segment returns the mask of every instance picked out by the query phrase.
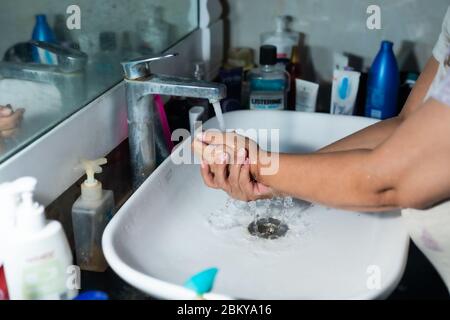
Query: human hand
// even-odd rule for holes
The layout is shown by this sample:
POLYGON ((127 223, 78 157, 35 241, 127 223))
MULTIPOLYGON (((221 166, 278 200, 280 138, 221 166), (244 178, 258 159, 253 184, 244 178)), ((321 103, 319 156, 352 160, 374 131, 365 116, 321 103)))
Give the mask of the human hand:
POLYGON ((8 138, 14 135, 19 127, 22 120, 25 109, 20 109, 13 111, 10 105, 5 106, 0 106, 0 138, 8 138))
POLYGON ((257 181, 258 169, 258 158, 266 156, 266 152, 262 151, 254 141, 234 133, 223 133, 211 131, 200 135, 195 139, 192 145, 194 152, 202 159, 201 172, 203 180, 208 187, 216 189, 221 189, 230 195, 232 198, 243 201, 252 201, 260 199, 265 199, 274 197, 276 193, 273 189, 257 181))

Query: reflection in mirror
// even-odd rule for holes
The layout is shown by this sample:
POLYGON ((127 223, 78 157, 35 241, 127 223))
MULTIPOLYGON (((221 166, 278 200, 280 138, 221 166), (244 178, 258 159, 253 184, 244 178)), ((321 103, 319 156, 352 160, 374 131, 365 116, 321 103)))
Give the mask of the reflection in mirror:
POLYGON ((140 56, 161 53, 198 27, 198 0, 192 0, 94 0, 78 0, 74 6, 71 0, 1 0, 0 5, 0 163, 11 156, 116 84, 123 78, 120 61, 140 56))

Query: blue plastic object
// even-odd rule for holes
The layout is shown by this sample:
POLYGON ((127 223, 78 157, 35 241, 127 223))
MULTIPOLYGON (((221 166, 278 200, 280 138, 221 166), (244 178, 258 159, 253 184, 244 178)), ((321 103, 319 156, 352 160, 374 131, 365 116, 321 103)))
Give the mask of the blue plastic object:
POLYGON ((196 292, 199 296, 203 295, 212 291, 216 277, 218 272, 218 268, 212 268, 203 271, 197 274, 192 277, 185 283, 184 287, 185 287, 196 292))
POLYGON ((398 105, 397 103, 399 87, 399 71, 396 59, 393 50, 393 43, 388 41, 382 41, 381 48, 376 57, 370 70, 369 74, 366 105, 365 110, 365 116, 382 120, 394 117, 398 114, 398 105))
POLYGON ((341 84, 339 86, 339 95, 340 99, 344 100, 347 99, 347 98, 349 94, 349 81, 348 77, 344 77, 342 80, 341 84))
POLYGON ((109 298, 107 294, 103 292, 99 291, 88 291, 78 295, 74 300, 84 301, 93 300, 109 300, 109 298))
MULTIPOLYGON (((56 42, 54 34, 49 25, 46 16, 42 14, 36 16, 36 21, 32 36, 32 40, 52 43, 56 42)), ((32 53, 33 61, 37 63, 50 64, 55 64, 56 62, 48 52, 42 49, 39 49, 33 46, 32 53)))

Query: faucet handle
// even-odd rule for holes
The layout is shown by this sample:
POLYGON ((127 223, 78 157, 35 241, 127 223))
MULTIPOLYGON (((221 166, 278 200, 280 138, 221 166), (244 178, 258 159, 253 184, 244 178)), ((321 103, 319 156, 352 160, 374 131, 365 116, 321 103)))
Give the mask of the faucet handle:
POLYGON ((64 47, 60 45, 52 43, 40 41, 35 41, 33 40, 28 42, 33 46, 37 48, 42 49, 48 52, 54 56, 54 59, 51 59, 56 62, 54 63, 62 72, 69 73, 80 71, 84 69, 86 65, 88 57, 86 53, 75 49, 64 47))
POLYGON ((151 73, 149 65, 152 62, 174 57, 179 55, 176 53, 167 53, 169 54, 152 56, 142 57, 121 63, 124 71, 124 74, 127 79, 134 80, 144 77, 149 76, 151 73))

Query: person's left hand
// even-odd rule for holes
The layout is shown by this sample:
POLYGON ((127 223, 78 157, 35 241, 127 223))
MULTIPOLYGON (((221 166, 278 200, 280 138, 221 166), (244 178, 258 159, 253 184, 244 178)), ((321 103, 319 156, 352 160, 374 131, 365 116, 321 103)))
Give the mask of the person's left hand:
POLYGON ((23 117, 25 110, 23 109, 19 109, 15 111, 12 110, 11 106, 0 106, 0 138, 8 138, 14 135, 19 127, 23 117))
POLYGON ((255 142, 242 136, 232 133, 207 132, 197 137, 194 141, 192 146, 194 151, 202 160, 201 171, 204 182, 209 187, 223 190, 235 199, 243 201, 252 201, 260 199, 272 198, 275 194, 273 189, 258 182, 255 178, 258 167, 258 157, 263 153, 255 142))

